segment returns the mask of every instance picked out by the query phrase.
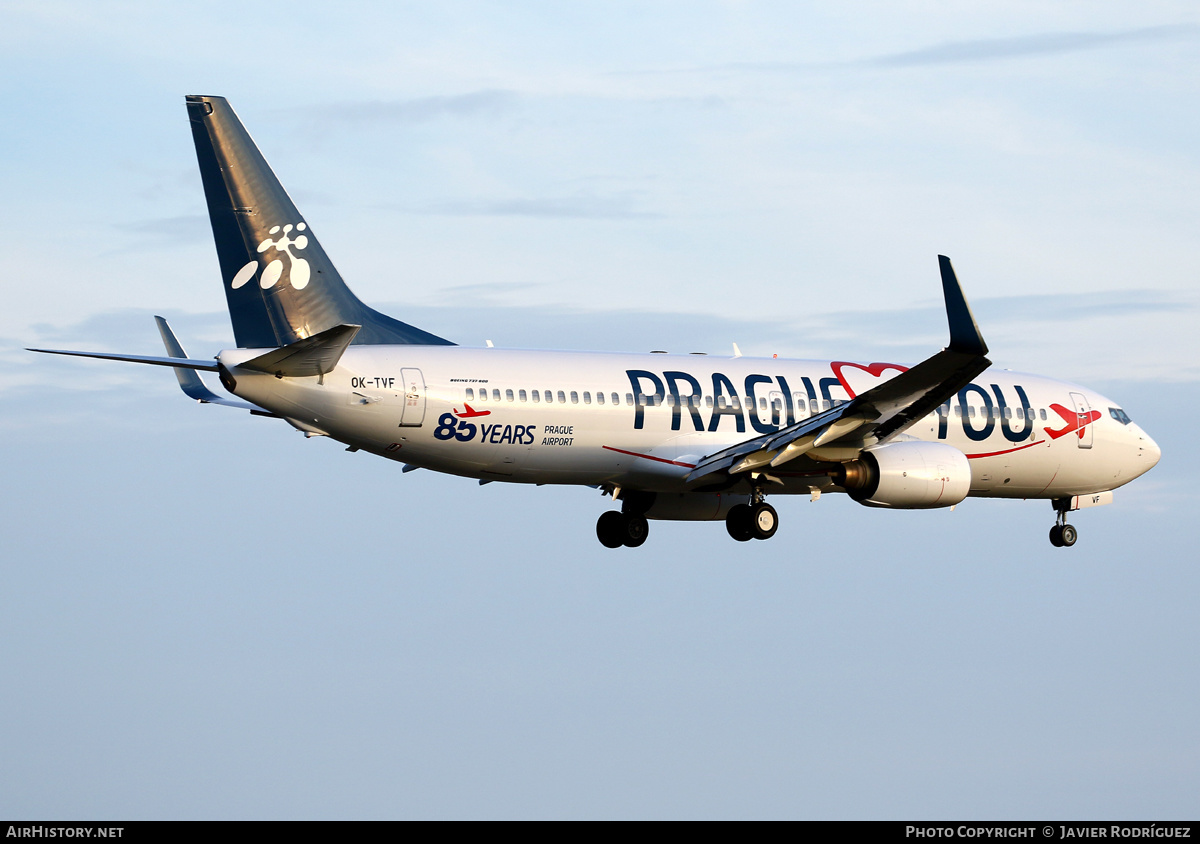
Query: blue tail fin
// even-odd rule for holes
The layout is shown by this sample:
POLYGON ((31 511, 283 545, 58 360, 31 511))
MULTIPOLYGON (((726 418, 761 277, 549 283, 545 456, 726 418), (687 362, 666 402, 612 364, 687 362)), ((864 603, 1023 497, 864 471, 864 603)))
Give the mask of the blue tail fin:
POLYGON ((236 342, 240 348, 273 348, 290 344, 342 324, 362 325, 353 344, 454 345, 449 341, 382 314, 366 306, 349 290, 225 98, 187 95, 186 102, 236 342))

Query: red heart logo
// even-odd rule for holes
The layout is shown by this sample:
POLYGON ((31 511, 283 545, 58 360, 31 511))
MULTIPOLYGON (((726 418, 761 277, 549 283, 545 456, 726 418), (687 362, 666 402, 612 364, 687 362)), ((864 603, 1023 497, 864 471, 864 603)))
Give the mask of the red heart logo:
POLYGON ((850 397, 854 398, 872 388, 908 370, 908 367, 891 363, 877 362, 866 365, 851 362, 837 361, 831 363, 831 369, 850 397), (886 370, 895 370, 895 374, 885 377, 881 377, 886 370))

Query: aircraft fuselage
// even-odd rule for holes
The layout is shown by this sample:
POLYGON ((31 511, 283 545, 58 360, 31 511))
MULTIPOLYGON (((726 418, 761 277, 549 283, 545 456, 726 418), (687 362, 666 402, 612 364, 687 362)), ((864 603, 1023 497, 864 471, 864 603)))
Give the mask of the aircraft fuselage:
MULTIPOLYGON (((226 350, 219 358, 236 379, 235 393, 260 406, 353 447, 416 466, 479 479, 529 483, 610 485, 660 492, 693 491, 683 480, 702 457, 753 436, 769 433, 844 402, 907 368, 901 365, 692 355, 556 352, 448 347, 350 346, 335 369, 320 377, 282 379, 236 367, 264 350, 226 350)), ((1013 498, 1057 498, 1111 490, 1138 477, 1158 462, 1158 446, 1113 401, 1085 387, 1036 375, 989 369, 945 404, 907 429, 900 438, 947 444, 965 453, 971 468, 970 496, 1013 498)), ((836 491, 825 465, 802 461, 773 470, 775 493, 808 494, 815 490, 836 491)))

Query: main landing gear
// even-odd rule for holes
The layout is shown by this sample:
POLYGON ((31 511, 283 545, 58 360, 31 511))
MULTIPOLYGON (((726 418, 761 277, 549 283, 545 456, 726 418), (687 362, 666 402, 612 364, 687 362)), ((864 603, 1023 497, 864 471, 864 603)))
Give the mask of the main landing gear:
POLYGON ((767 540, 777 532, 779 522, 777 511, 765 502, 765 497, 760 488, 753 489, 749 504, 739 504, 732 507, 726 516, 726 527, 729 534, 733 539, 743 542, 753 539, 767 540))
POLYGON ((1066 515, 1069 510, 1069 499, 1064 499, 1061 504, 1057 499, 1054 503, 1057 514, 1056 523, 1049 531, 1050 543, 1056 547, 1071 547, 1076 543, 1078 536, 1076 528, 1066 522, 1066 515))
POLYGON ((648 522, 644 515, 654 503, 655 494, 637 491, 627 491, 622 498, 622 511, 607 511, 598 518, 596 529, 598 540, 607 548, 630 547, 640 547, 648 538, 648 522))
POLYGON ((596 528, 599 541, 608 548, 617 548, 622 546, 637 547, 644 543, 648 535, 648 523, 645 516, 614 511, 608 511, 600 515, 596 528))
MULTIPOLYGON (((596 527, 597 538, 607 548, 638 547, 645 543, 648 535, 648 522, 645 515, 654 502, 654 493, 628 491, 622 497, 622 511, 608 511, 600 515, 596 527)), ((753 539, 765 540, 775 535, 779 522, 777 511, 765 502, 763 493, 757 489, 752 493, 748 503, 733 505, 725 518, 727 531, 735 540, 744 542, 753 539)))

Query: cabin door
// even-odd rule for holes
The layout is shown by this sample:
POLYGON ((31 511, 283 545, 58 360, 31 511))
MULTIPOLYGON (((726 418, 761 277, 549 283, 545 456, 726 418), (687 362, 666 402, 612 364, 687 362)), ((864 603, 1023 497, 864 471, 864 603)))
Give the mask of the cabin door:
POLYGON ((1080 435, 1077 442, 1078 447, 1082 449, 1091 449, 1093 440, 1093 431, 1090 423, 1091 409, 1086 397, 1081 394, 1073 392, 1070 395, 1077 415, 1078 423, 1080 427, 1080 435))
POLYGON ((401 373, 403 384, 403 402, 399 427, 418 427, 423 424, 426 406, 426 386, 421 371, 416 368, 402 368, 401 373))

